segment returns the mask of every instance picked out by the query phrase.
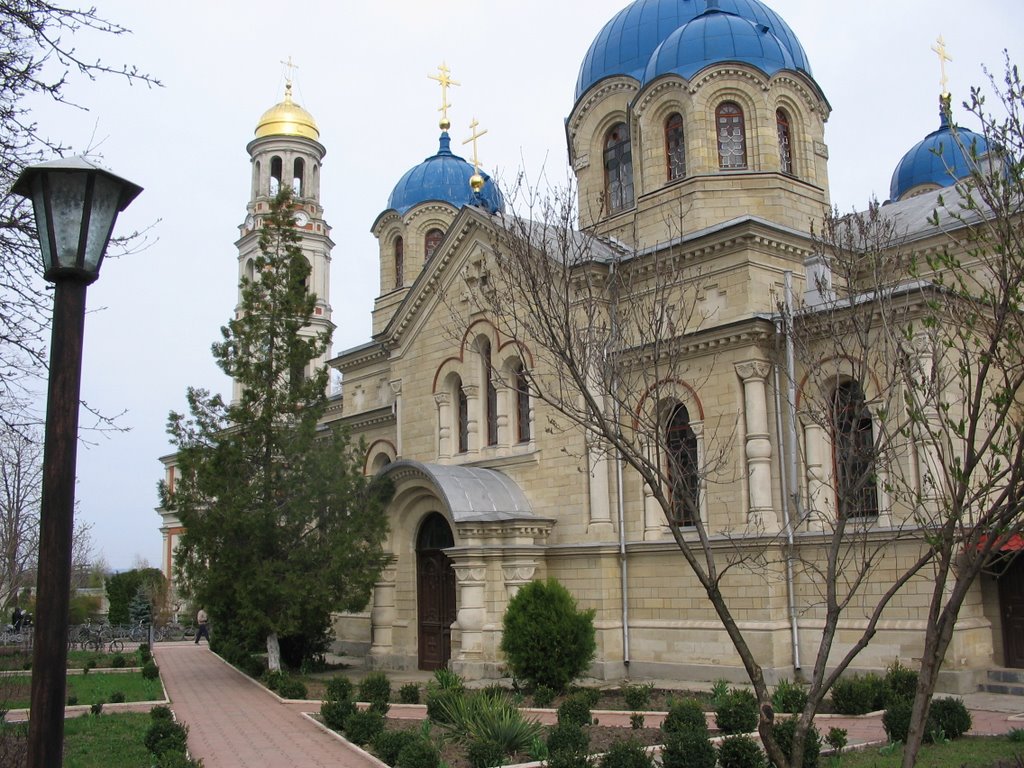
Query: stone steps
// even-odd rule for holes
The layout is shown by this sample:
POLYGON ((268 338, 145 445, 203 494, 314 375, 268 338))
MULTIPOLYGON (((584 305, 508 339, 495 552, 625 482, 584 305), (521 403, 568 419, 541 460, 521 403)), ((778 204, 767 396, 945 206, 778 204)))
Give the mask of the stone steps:
POLYGON ((987 670, 986 680, 979 686, 980 690, 987 692, 1020 696, 1024 697, 1024 669, 1002 668, 996 668, 987 670))

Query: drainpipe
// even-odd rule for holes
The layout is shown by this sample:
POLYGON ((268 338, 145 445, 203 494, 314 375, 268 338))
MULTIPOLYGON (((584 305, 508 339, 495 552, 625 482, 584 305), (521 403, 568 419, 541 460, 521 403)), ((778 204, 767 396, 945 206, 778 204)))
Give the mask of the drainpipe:
POLYGON ((786 270, 784 274, 784 314, 776 317, 776 331, 785 334, 786 369, 788 381, 787 390, 787 406, 789 426, 788 441, 784 440, 781 410, 778 363, 774 367, 774 381, 777 437, 787 466, 781 474, 783 501, 784 528, 787 548, 785 573, 794 670, 801 670, 798 626, 794 580, 794 567, 795 551, 793 518, 801 519, 799 484, 797 476, 797 442, 795 392, 795 367, 793 343, 790 326, 792 314, 792 271, 786 270))

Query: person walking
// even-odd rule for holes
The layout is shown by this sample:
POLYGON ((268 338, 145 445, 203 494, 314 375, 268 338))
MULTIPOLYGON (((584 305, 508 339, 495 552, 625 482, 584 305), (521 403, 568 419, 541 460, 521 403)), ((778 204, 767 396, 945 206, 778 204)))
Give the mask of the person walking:
POLYGON ((198 629, 195 640, 195 644, 198 645, 201 638, 205 637, 209 645, 210 641, 210 637, 208 623, 208 616, 204 609, 200 608, 197 614, 198 629))

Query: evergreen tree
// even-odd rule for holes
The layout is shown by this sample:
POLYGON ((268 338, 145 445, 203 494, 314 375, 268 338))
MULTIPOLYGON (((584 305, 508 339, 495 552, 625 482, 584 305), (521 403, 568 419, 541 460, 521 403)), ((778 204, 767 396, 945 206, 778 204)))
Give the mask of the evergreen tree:
POLYGON ((171 413, 168 430, 175 445, 181 477, 172 490, 161 487, 163 505, 177 513, 186 530, 178 545, 175 563, 180 586, 196 605, 206 609, 219 637, 251 648, 259 638, 265 639, 271 669, 280 668, 280 648, 297 650, 290 664, 321 650, 333 610, 362 610, 383 565, 382 543, 386 533, 385 506, 392 492, 388 483, 363 477, 363 448, 352 444, 344 432, 317 429, 326 406, 327 369, 313 367, 329 346, 328 334, 313 334, 307 329, 317 298, 305 287, 311 269, 299 246, 290 195, 286 190, 274 200, 261 228, 260 251, 253 262, 255 279, 241 279, 241 311, 222 330, 223 340, 212 347, 218 367, 243 386, 239 400, 229 404, 203 390, 188 390, 189 416, 171 413))

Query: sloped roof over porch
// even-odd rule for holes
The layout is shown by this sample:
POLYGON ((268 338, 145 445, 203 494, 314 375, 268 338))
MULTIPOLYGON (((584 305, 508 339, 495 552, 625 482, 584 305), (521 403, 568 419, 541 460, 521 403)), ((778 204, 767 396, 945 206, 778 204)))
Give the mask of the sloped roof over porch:
POLYGON ((399 460, 388 465, 381 471, 381 475, 388 477, 397 485, 412 478, 429 482, 436 490, 438 495, 455 523, 518 520, 535 517, 529 502, 522 490, 513 480, 500 471, 478 467, 431 464, 412 460, 399 460))

